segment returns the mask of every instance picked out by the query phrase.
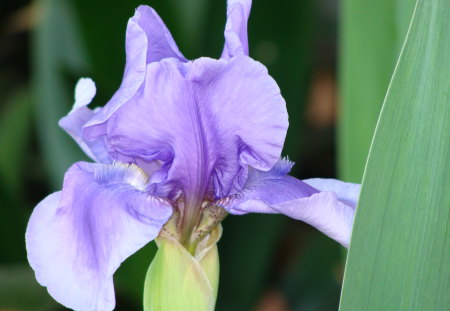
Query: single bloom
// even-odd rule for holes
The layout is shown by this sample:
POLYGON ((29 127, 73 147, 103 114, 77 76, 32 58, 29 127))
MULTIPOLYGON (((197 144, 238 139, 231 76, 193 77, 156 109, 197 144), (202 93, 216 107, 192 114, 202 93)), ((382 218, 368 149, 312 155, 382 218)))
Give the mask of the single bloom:
POLYGON ((115 306, 113 274, 124 260, 166 230, 194 255, 198 243, 215 228, 227 213, 239 215, 247 213, 279 213, 307 222, 343 245, 348 246, 360 186, 329 179, 298 180, 288 175, 293 163, 280 158, 288 125, 288 117, 285 102, 276 83, 269 75, 264 65, 248 57, 247 25, 251 4, 251 0, 228 0, 225 44, 220 60, 205 57, 188 61, 180 52, 167 28, 154 10, 147 6, 140 6, 128 23, 126 34, 126 63, 122 85, 104 107, 91 110, 87 107, 97 91, 92 80, 83 77, 76 86, 74 107, 59 125, 72 136, 94 163, 80 162, 73 164, 65 174, 62 190, 48 196, 36 206, 30 219, 26 234, 28 258, 38 280, 59 303, 76 310, 112 310, 115 306))

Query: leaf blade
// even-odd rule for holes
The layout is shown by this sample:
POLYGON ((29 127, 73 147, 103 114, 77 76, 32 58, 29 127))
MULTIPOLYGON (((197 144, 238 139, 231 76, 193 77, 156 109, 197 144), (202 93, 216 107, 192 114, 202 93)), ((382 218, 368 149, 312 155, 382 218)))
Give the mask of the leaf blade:
POLYGON ((448 171, 450 160, 450 91, 450 61, 448 54, 450 47, 450 3, 441 0, 430 2, 419 0, 409 32, 387 94, 372 145, 366 169, 349 252, 340 307, 340 311, 359 310, 445 310, 450 304, 448 293, 450 289, 449 279, 450 275, 450 233, 448 229, 450 208, 450 178, 448 171))

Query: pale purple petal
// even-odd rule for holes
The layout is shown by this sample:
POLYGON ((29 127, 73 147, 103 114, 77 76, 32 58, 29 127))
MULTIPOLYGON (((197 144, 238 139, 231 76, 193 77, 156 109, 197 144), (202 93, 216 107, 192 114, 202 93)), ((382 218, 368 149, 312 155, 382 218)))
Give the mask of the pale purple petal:
POLYGON ((161 228, 171 215, 173 209, 165 200, 154 197, 145 192, 147 177, 135 166, 117 164, 111 165, 93 164, 80 162, 73 165, 65 175, 63 190, 47 197, 35 208, 29 222, 26 234, 26 243, 29 261, 36 274, 38 282, 47 287, 50 294, 59 302, 69 308, 77 310, 113 311, 115 303, 113 284, 113 274, 124 260, 158 235, 161 228))
POLYGON ((313 226, 328 236, 340 243, 345 247, 349 246, 353 223, 355 210, 338 200, 335 192, 321 192, 308 197, 289 201, 273 206, 276 211, 295 219, 303 221, 313 226))
MULTIPOLYGON (((308 223, 348 248, 351 233, 355 208, 351 205, 345 205, 346 201, 340 199, 330 186, 325 192, 321 192, 302 181, 286 175, 290 171, 291 163, 281 159, 273 169, 267 172, 263 172, 256 170, 250 170, 247 182, 242 191, 234 195, 215 202, 233 214, 243 214, 251 212, 264 213, 280 213, 295 219, 308 223)), ((337 191, 356 194, 358 185, 335 181, 338 186, 337 191)), ((351 197, 356 201, 357 197, 351 197)))
POLYGON ((222 197, 234 189, 240 189, 245 181, 245 167, 250 165, 261 170, 268 170, 278 161, 282 148, 288 124, 286 108, 278 87, 263 65, 244 56, 235 57, 229 61, 202 58, 186 64, 170 59, 148 65, 145 87, 143 91, 111 117, 108 123, 108 138, 117 153, 150 161, 159 160, 169 165, 168 179, 183 189, 188 201, 190 196, 202 200, 206 192, 214 185, 216 197, 222 197))
POLYGON ((309 185, 320 191, 332 191, 336 193, 339 200, 345 204, 354 208, 356 208, 357 202, 358 202, 361 185, 359 184, 349 183, 334 179, 329 179, 314 178, 310 179, 302 180, 309 185))
POLYGON ((251 8, 252 0, 227 0, 227 20, 225 28, 225 46, 221 58, 227 59, 239 55, 249 55, 248 42, 247 23, 251 8))
POLYGON ((67 116, 64 117, 59 121, 59 125, 75 140, 83 150, 92 160, 102 163, 111 163, 112 160, 108 152, 105 144, 102 138, 90 141, 87 141, 83 136, 83 128, 88 121, 102 109, 100 108, 91 110, 87 107, 90 103, 95 95, 96 91, 95 83, 90 78, 81 78, 78 82, 75 88, 75 102, 73 107, 67 116))
MULTIPOLYGON (((145 5, 142 5, 137 8, 135 15, 131 20, 139 26, 145 34, 147 42, 147 56, 146 63, 148 64, 153 62, 157 62, 165 58, 176 58, 182 61, 187 61, 178 48, 172 36, 162 20, 153 8, 145 5)), ((127 49, 127 53, 132 53, 131 49, 127 49)))
POLYGON ((137 8, 134 16, 129 20, 126 35, 126 65, 121 86, 111 99, 98 115, 91 119, 86 126, 85 135, 91 139, 105 135, 105 123, 113 113, 125 103, 132 99, 133 97, 143 85, 146 74, 146 65, 159 61, 166 58, 175 58, 182 62, 187 61, 178 49, 169 31, 157 13, 152 8, 142 5, 137 8))

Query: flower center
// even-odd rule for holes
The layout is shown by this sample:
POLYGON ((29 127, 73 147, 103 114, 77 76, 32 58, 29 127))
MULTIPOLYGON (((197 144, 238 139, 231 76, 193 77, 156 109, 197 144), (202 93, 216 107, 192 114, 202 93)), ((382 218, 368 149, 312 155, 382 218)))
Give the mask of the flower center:
MULTIPOLYGON (((198 217, 194 219, 189 219, 180 214, 180 210, 184 210, 179 207, 174 211, 172 216, 164 226, 162 232, 179 241, 190 253, 194 255, 198 244, 210 234, 228 214, 223 208, 215 205, 209 200, 204 200, 198 210, 198 217), (191 228, 188 230, 185 228, 191 228)), ((178 202, 178 204, 182 204, 184 202, 178 202)), ((184 206, 185 210, 189 206, 184 206)))

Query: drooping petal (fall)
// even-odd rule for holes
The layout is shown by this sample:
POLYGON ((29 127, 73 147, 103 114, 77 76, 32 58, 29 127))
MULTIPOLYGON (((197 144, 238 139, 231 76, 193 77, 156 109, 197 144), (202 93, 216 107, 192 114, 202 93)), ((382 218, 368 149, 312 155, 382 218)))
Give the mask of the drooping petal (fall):
POLYGON ((225 35, 225 43, 221 58, 227 59, 239 55, 249 55, 247 28, 247 23, 251 8, 252 0, 227 0, 227 18, 224 35, 225 35))
POLYGON ((359 184, 349 183, 334 179, 329 179, 314 178, 310 179, 302 180, 309 185, 320 191, 331 191, 335 192, 339 200, 345 204, 353 208, 356 208, 359 196, 361 185, 359 184))
POLYGON ((234 189, 240 189, 245 181, 244 175, 246 166, 250 165, 261 170, 269 170, 279 159, 288 124, 286 108, 278 87, 263 65, 245 56, 238 56, 227 61, 201 58, 189 63, 181 63, 174 59, 168 59, 148 65, 145 86, 142 92, 136 96, 109 119, 107 133, 109 141, 117 153, 130 157, 138 158, 149 161, 160 160, 171 166, 168 172, 168 180, 175 183, 182 189, 189 200, 189 196, 202 200, 206 192, 213 184, 216 197, 222 197, 234 189))
POLYGON ((232 214, 243 214, 251 212, 264 213, 280 213, 295 219, 303 221, 313 226, 345 246, 349 244, 355 209, 355 205, 347 203, 357 201, 359 194, 359 185, 333 180, 322 180, 316 179, 311 183, 327 185, 326 191, 321 191, 302 181, 287 175, 293 165, 281 159, 270 171, 266 172, 251 170, 247 181, 242 191, 230 197, 218 201, 217 204, 223 207, 232 214), (333 184, 338 185, 335 189, 333 184))
POLYGON ((29 222, 26 234, 26 243, 29 262, 35 271, 38 282, 47 287, 50 294, 64 306, 77 310, 108 311, 114 308, 115 302, 113 284, 113 274, 124 260, 158 235, 159 231, 172 213, 171 205, 164 200, 150 195, 144 191, 147 184, 147 176, 135 166, 117 164, 107 165, 78 162, 66 172, 63 190, 47 197, 35 208, 29 222))

